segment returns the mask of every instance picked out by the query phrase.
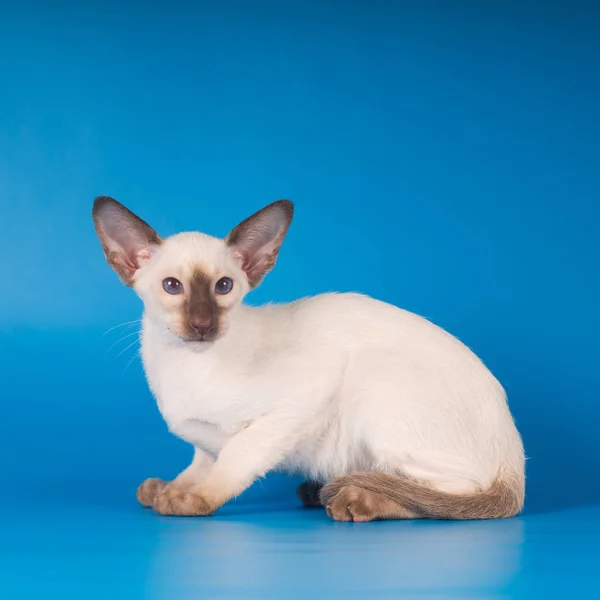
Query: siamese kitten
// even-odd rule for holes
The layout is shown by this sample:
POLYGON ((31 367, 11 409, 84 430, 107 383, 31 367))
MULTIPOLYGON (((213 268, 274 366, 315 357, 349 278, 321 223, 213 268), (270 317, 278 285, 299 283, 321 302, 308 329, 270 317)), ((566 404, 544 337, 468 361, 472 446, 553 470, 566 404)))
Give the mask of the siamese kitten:
POLYGON ((333 520, 362 522, 378 519, 480 519, 509 517, 521 512, 524 500, 524 450, 500 384, 468 347, 426 319, 359 294, 324 294, 287 304, 250 307, 241 302, 274 265, 293 215, 293 203, 283 200, 271 204, 237 225, 224 240, 194 231, 163 239, 146 223, 112 198, 99 196, 93 206, 93 221, 107 260, 124 283, 133 288, 144 302, 142 356, 147 380, 170 430, 195 447, 193 462, 171 482, 148 478, 136 491, 140 503, 163 515, 210 515, 269 471, 280 470, 306 476, 297 493, 306 506, 324 506, 333 520))

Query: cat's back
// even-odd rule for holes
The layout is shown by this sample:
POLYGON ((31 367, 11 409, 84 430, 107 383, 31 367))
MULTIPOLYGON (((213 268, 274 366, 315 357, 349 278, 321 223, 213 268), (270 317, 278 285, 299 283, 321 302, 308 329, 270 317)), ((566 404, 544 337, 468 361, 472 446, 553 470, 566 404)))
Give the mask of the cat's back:
POLYGON ((327 356, 332 353, 345 355, 347 361, 357 361, 362 365, 373 365, 392 364, 394 374, 419 379, 426 388, 429 382, 443 381, 463 391, 467 388, 478 388, 502 401, 504 392, 500 384, 475 353, 455 337, 440 327, 420 316, 387 303, 356 293, 330 293, 300 300, 289 306, 287 334, 303 346, 312 348, 315 355, 327 356))
POLYGON ((411 347, 412 351, 419 350, 464 352, 472 354, 457 338, 425 318, 396 306, 359 293, 326 293, 302 299, 284 306, 288 324, 297 332, 303 332, 316 338, 325 337, 346 343, 357 344, 362 347, 384 347, 388 348, 411 347))

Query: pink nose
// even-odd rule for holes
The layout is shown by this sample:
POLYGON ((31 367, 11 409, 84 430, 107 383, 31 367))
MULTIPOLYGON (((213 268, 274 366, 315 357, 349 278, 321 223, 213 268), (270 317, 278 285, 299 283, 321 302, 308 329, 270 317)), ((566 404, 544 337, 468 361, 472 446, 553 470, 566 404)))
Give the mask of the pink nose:
POLYGON ((215 322, 212 318, 192 317, 189 322, 190 327, 197 333, 201 336, 205 336, 213 331, 215 327, 215 322))

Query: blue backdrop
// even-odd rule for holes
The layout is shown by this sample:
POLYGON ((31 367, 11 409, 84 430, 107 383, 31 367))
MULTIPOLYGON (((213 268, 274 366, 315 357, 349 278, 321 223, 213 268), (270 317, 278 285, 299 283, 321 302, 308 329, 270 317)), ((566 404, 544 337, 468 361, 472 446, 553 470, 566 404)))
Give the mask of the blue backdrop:
MULTIPOLYGON (((1 4, 0 9, 0 351, 1 362, 0 481, 22 501, 135 504, 135 487, 147 476, 171 477, 188 463, 190 448, 168 434, 144 382, 132 329, 109 327, 139 318, 141 304, 105 264, 89 216, 95 195, 114 195, 165 235, 192 228, 222 236, 242 218, 279 197, 295 200, 296 217, 276 269, 249 299, 254 303, 288 300, 330 290, 361 291, 429 317, 474 348, 504 384, 528 451, 529 512, 598 501, 600 452, 598 338, 600 334, 598 264, 600 99, 598 13, 591 3, 537 3, 332 2, 299 2, 129 3, 114 2, 1 4)), ((251 490, 248 500, 292 497, 291 481, 271 477, 251 490)))

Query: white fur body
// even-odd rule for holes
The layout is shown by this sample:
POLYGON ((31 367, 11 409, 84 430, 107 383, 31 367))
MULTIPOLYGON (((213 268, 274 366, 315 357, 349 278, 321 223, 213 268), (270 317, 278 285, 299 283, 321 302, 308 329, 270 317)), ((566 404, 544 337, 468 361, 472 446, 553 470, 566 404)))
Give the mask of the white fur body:
POLYGON ((461 342, 425 319, 385 303, 357 294, 326 294, 286 304, 255 308, 243 305, 243 298, 273 267, 293 216, 293 203, 283 200, 272 203, 237 225, 224 240, 196 232, 182 233, 162 240, 150 226, 110 197, 100 197, 94 202, 93 220, 107 260, 125 284, 132 286, 144 302, 142 357, 148 381, 170 430, 194 446, 194 461, 170 483, 150 478, 137 489, 140 502, 162 514, 209 515, 269 471, 277 469, 302 474, 317 483, 330 483, 320 490, 319 500, 336 520, 415 517, 488 518, 512 516, 521 510, 524 496, 524 449, 500 384, 478 358, 461 342))
POLYGON ((228 441, 239 432, 268 415, 272 426, 265 428, 264 448, 256 435, 252 443, 238 448, 237 460, 251 472, 253 464, 301 474, 322 482, 358 471, 399 472, 445 492, 470 493, 486 489, 502 474, 522 479, 524 460, 522 443, 509 410, 503 388, 485 366, 465 345, 427 320, 393 306, 356 294, 325 294, 288 304, 259 307, 237 306, 230 313, 227 335, 212 345, 196 345, 176 340, 159 322, 143 317, 142 357, 148 380, 169 430, 215 458, 228 441), (268 450, 272 458, 267 462, 252 454, 268 450))

